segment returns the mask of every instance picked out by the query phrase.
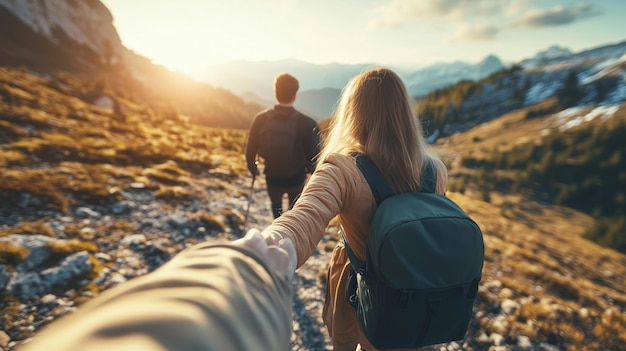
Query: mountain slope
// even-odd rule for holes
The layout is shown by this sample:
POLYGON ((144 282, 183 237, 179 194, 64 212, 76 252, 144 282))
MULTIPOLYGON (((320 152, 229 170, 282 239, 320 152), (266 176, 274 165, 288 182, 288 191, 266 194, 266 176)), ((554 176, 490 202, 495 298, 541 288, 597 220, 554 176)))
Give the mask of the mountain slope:
POLYGON ((181 74, 172 72, 123 47, 113 23, 113 18, 107 8, 98 0, 81 1, 67 0, 26 0, 22 1, 0 0, 0 65, 23 67, 44 74, 55 74, 60 71, 86 77, 154 108, 174 109, 188 116, 193 123, 212 126, 244 129, 249 127, 252 116, 263 108, 255 103, 247 103, 227 90, 196 82, 181 74))

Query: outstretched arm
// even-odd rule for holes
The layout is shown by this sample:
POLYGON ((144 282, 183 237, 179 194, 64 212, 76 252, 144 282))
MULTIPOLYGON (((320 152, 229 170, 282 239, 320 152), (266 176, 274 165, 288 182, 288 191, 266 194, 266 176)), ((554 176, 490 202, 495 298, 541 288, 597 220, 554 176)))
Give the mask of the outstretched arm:
POLYGON ((24 351, 46 350, 282 350, 289 350, 292 327, 292 290, 289 282, 295 267, 295 250, 291 241, 271 242, 267 245, 258 230, 252 230, 245 238, 229 243, 218 244, 202 243, 185 250, 156 271, 128 282, 108 291, 81 307, 78 311, 55 322, 41 332, 33 341, 25 346, 24 351))

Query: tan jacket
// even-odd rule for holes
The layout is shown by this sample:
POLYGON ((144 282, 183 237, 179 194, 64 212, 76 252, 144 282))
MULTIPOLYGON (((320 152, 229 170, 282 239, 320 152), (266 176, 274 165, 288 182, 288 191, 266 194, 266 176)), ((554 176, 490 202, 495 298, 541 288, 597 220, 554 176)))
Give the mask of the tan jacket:
MULTIPOLYGON (((364 261, 367 233, 376 208, 376 203, 368 184, 352 157, 338 154, 333 154, 317 168, 309 180, 294 208, 275 220, 272 225, 265 229, 265 233, 275 232, 292 239, 295 244, 298 256, 298 266, 302 265, 311 255, 324 235, 329 221, 337 215, 352 249, 359 260, 364 261)), ((345 293, 351 263, 341 240, 334 250, 328 267, 326 298, 324 305, 323 316, 333 342, 335 351, 354 351, 358 342, 365 351, 377 350, 367 340, 361 329, 355 310, 346 300, 345 293)))
MULTIPOLYGON (((272 225, 265 229, 265 233, 276 232, 294 241, 298 255, 298 266, 302 265, 311 255, 324 235, 329 221, 337 215, 346 235, 348 242, 359 259, 365 260, 365 242, 376 205, 367 182, 357 167, 353 158, 343 155, 334 154, 325 162, 320 164, 310 179, 294 208, 275 220, 272 225)), ((345 248, 340 243, 334 251, 329 264, 327 282, 326 300, 324 306, 323 317, 333 341, 335 351, 354 350, 358 342, 367 350, 376 350, 369 343, 362 332, 354 309, 349 305, 345 298, 345 291, 350 265, 345 248)))
POLYGON ((180 351, 213 350, 217 351, 268 350, 289 350, 292 325, 292 286, 282 278, 274 275, 250 252, 231 246, 202 243, 185 250, 153 273, 132 280, 106 292, 82 306, 77 312, 56 321, 37 335, 33 341, 19 351, 83 350, 95 351, 102 350, 175 350, 180 351))

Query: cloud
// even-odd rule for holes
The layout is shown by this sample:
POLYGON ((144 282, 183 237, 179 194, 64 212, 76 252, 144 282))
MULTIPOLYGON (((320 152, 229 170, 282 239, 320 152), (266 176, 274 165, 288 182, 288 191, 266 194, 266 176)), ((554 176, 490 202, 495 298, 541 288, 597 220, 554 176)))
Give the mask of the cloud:
POLYGON ((548 9, 534 9, 530 11, 519 20, 512 23, 509 27, 514 28, 535 28, 566 25, 581 20, 600 15, 602 14, 602 10, 592 4, 582 3, 567 7, 563 6, 558 6, 548 9))
POLYGON ((505 12, 510 5, 512 0, 400 0, 392 0, 378 7, 373 12, 376 18, 370 22, 370 26, 374 28, 395 28, 416 20, 423 19, 438 21, 444 20, 452 22, 462 23, 477 18, 487 18, 496 16, 499 13, 505 12))
POLYGON ((482 41, 487 40, 494 39, 497 34, 501 31, 498 27, 491 25, 461 25, 458 29, 454 36, 448 40, 451 42, 482 41))
POLYGON ((596 5, 587 2, 543 8, 538 7, 540 0, 388 0, 372 11, 373 18, 370 22, 370 29, 387 29, 396 28, 419 21, 450 25, 456 30, 454 35, 447 40, 452 42, 467 41, 476 41, 493 39, 504 31, 514 28, 538 28, 565 25, 600 15, 604 12, 596 5))

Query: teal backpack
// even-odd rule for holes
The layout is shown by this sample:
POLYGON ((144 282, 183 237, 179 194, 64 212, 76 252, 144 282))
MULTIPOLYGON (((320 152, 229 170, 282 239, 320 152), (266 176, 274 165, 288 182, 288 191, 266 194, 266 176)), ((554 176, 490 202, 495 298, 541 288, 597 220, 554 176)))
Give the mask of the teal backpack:
POLYGON ((484 245, 482 233, 478 225, 456 204, 444 195, 435 194, 436 172, 430 164, 423 172, 422 191, 405 193, 396 195, 374 163, 365 155, 355 154, 357 165, 366 178, 378 205, 372 221, 366 244, 366 260, 362 263, 356 258, 342 230, 343 238, 352 267, 346 298, 356 308, 359 321, 365 335, 372 344, 379 349, 401 348, 414 348, 441 343, 462 340, 465 336, 472 315, 472 311, 482 273, 484 258, 484 245))

